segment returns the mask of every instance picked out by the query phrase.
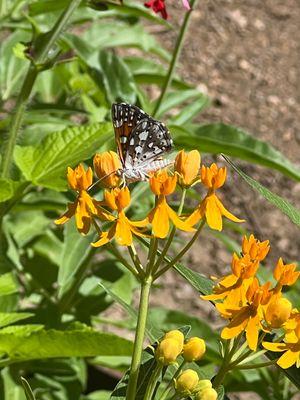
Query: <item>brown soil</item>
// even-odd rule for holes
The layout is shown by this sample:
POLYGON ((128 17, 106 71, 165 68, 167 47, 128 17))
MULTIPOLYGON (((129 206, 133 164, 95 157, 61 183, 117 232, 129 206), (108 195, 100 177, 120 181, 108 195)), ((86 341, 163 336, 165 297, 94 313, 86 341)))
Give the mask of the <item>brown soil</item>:
MULTIPOLYGON (((253 0, 249 1, 235 0, 201 0, 193 13, 190 29, 183 51, 179 71, 186 79, 208 94, 212 100, 212 106, 200 116, 199 122, 222 121, 243 128, 254 136, 271 144, 300 167, 300 123, 298 117, 300 110, 300 98, 297 89, 299 64, 300 22, 300 4, 298 0, 253 0)), ((222 193, 224 202, 233 213, 246 219, 246 228, 262 240, 269 239, 272 247, 267 264, 272 267, 281 255, 286 262, 299 259, 300 242, 299 231, 286 216, 267 202, 231 171, 225 188, 222 193)), ((210 319, 215 324, 219 325, 215 313, 210 304, 200 300, 191 287, 171 271, 161 280, 165 288, 163 294, 157 290, 157 297, 153 296, 153 303, 164 305, 210 319)), ((231 258, 224 246, 212 236, 203 236, 186 258, 188 266, 207 275, 223 273, 229 266, 231 258)), ((273 191, 288 199, 298 207, 300 203, 300 184, 275 171, 242 162, 238 162, 244 171, 273 191)), ((183 14, 180 0, 173 2, 167 1, 172 24, 176 25, 174 32, 161 32, 156 36, 172 51, 183 14)), ((241 238, 228 230, 228 234, 240 242, 241 238)), ((245 399, 244 395, 232 398, 245 399)), ((217 162, 223 163, 220 157, 217 162)), ((206 161, 212 160, 207 156, 206 161)))

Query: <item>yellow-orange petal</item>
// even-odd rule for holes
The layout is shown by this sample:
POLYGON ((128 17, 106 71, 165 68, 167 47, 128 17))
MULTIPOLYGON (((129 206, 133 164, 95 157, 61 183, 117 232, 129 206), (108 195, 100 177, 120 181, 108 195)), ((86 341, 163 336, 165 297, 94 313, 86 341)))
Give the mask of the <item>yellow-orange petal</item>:
POLYGON ((152 191, 155 195, 168 195, 174 192, 174 191, 176 187, 177 180, 177 176, 176 175, 170 176, 166 170, 160 170, 150 177, 149 181, 150 187, 152 191))
POLYGON ((181 220, 180 218, 174 210, 167 204, 166 203, 167 211, 168 215, 173 224, 179 229, 183 231, 190 232, 194 232, 195 230, 195 228, 194 228, 185 221, 181 220))
POLYGON ((77 200, 73 203, 68 203, 67 208, 68 208, 66 212, 59 218, 54 221, 56 225, 57 224, 58 225, 66 223, 68 221, 74 216, 77 205, 77 200))
POLYGON ((108 151, 103 153, 95 155, 93 161, 95 172, 99 179, 101 179, 101 185, 107 188, 112 188, 117 187, 120 183, 120 177, 116 172, 122 168, 121 162, 117 153, 112 151, 108 151))
POLYGON ((186 153, 183 149, 177 155, 175 159, 174 168, 180 177, 179 182, 184 186, 190 186, 194 181, 197 177, 199 172, 201 159, 200 154, 196 149, 186 153))
POLYGON ((300 357, 300 351, 296 351, 288 350, 281 356, 277 362, 277 363, 281 368, 286 369, 297 363, 300 357))
POLYGON ((205 210, 205 215, 207 223, 211 229, 221 231, 223 226, 222 219, 222 213, 220 209, 219 205, 216 200, 217 199, 216 195, 212 194, 206 197, 203 201, 203 207, 205 210))
POLYGON ((129 224, 127 219, 124 214, 120 215, 116 223, 116 227, 115 238, 119 245, 125 246, 129 246, 131 245, 133 241, 131 229, 130 224, 129 224))
POLYGON ((191 226, 193 226, 197 224, 203 217, 204 215, 200 206, 198 206, 189 217, 187 217, 185 221, 191 226))
POLYGON ((287 350, 287 345, 284 343, 279 343, 263 342, 262 345, 264 348, 273 352, 282 352, 286 350, 287 350))
POLYGON ((102 232, 98 241, 92 243, 90 244, 94 247, 100 247, 108 243, 110 240, 108 236, 108 232, 102 232))
POLYGON ((244 219, 240 219, 235 216, 227 210, 218 198, 219 197, 215 196, 216 198, 216 202, 219 207, 222 214, 224 216, 234 222, 240 223, 245 221, 244 219))
POLYGON ((258 339, 260 324, 260 320, 258 315, 257 313, 254 317, 250 317, 246 329, 246 337, 248 345, 251 350, 256 351, 257 347, 258 339))
POLYGON ((123 210, 125 208, 130 204, 130 200, 131 200, 129 188, 126 186, 122 188, 117 192, 115 201, 119 211, 123 210))
POLYGON ((160 199, 159 200, 157 204, 151 212, 149 213, 148 218, 150 222, 152 225, 152 232, 154 236, 160 238, 164 238, 168 235, 169 229, 169 217, 165 197, 164 197, 160 199))
POLYGON ((104 197, 105 205, 111 209, 112 210, 116 211, 118 208, 117 204, 116 203, 116 193, 121 189, 117 188, 109 191, 107 190, 104 191, 104 197))
POLYGON ((247 325, 249 317, 249 311, 247 307, 244 308, 240 310, 227 327, 223 328, 221 335, 222 339, 230 339, 235 337, 245 329, 247 325))

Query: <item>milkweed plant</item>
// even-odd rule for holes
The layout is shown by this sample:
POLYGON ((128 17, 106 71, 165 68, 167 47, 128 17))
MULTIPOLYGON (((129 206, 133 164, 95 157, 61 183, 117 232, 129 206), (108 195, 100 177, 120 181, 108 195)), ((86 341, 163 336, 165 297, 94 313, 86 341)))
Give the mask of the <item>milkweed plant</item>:
POLYGON ((252 391, 264 398, 291 400, 300 388, 300 346, 299 269, 296 262, 283 258, 268 262, 269 251, 277 245, 246 228, 247 216, 244 210, 234 211, 228 189, 234 183, 226 178, 232 172, 281 211, 296 225, 300 226, 300 212, 286 200, 276 195, 239 169, 227 156, 233 156, 277 170, 292 179, 300 180, 300 172, 284 156, 272 147, 229 125, 200 125, 195 119, 208 104, 207 97, 174 74, 193 10, 202 5, 195 0, 178 1, 182 23, 172 54, 167 53, 140 22, 141 17, 170 28, 169 2, 165 0, 139 2, 71 0, 67 2, 0 2, 0 25, 5 26, 0 76, 4 120, 1 126, 0 231, 0 399, 61 400, 227 400, 233 391, 252 391), (213 328, 200 316, 182 311, 180 301, 176 310, 152 306, 152 291, 164 298, 170 270, 192 287, 193 303, 210 310, 214 316, 213 328), (221 238, 230 250, 231 266, 224 261, 210 277, 199 254, 194 262, 198 272, 185 265, 192 248, 205 252, 206 236, 215 241, 221 238), (148 83, 158 85, 160 95, 155 99, 149 99, 148 83), (127 316, 117 320, 110 307, 114 302, 127 316), (106 386, 105 375, 114 369, 114 385, 106 386), (223 159, 207 157, 206 152, 223 153, 223 159), (153 61, 153 56, 169 63, 164 67, 153 61), (237 242, 228 237, 225 230, 231 230, 237 242), (126 53, 128 46, 135 51, 126 53))

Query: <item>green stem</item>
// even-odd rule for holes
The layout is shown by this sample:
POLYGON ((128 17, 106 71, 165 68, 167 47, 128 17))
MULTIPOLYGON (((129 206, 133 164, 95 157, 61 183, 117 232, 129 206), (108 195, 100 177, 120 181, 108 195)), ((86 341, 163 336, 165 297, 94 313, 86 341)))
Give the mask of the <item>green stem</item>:
POLYGON ((161 396, 159 400, 166 400, 167 396, 168 398, 169 393, 172 388, 174 384, 174 379, 176 379, 182 370, 185 365, 186 365, 186 361, 184 360, 176 371, 173 376, 169 381, 169 382, 161 396))
POLYGON ((144 400, 152 400, 153 395, 160 375, 162 370, 162 366, 159 364, 157 364, 150 377, 144 397, 144 400))
POLYGON ((135 248, 133 244, 130 244, 132 245, 127 247, 127 248, 132 261, 134 264, 138 272, 138 274, 140 277, 144 277, 145 276, 145 272, 142 265, 135 248))
POLYGON ((12 116, 8 139, 3 143, 2 154, 3 159, 1 169, 1 177, 8 178, 10 173, 10 169, 13 158, 13 152, 24 117, 26 108, 32 91, 33 86, 40 71, 36 65, 43 63, 46 59, 50 50, 53 46, 59 35, 67 23, 73 12, 81 2, 81 0, 72 0, 64 12, 63 12, 53 28, 48 34, 47 40, 42 44, 38 55, 34 62, 31 62, 21 88, 15 107, 15 112, 12 116))
POLYGON ((162 89, 160 96, 157 102, 153 112, 154 118, 157 114, 166 94, 172 81, 178 59, 180 55, 184 40, 186 32, 187 32, 193 7, 195 7, 197 0, 191 0, 190 3, 191 9, 185 13, 185 17, 178 36, 173 53, 171 61, 169 67, 162 89))
POLYGON ((2 155, 3 159, 2 164, 1 177, 5 178, 9 178, 9 172, 12 161, 13 155, 14 147, 16 143, 19 130, 23 120, 28 100, 32 90, 35 81, 38 74, 37 68, 31 63, 28 70, 26 75, 19 95, 16 104, 15 108, 15 112, 12 117, 11 122, 10 130, 8 139, 4 142, 2 150, 2 155))
POLYGON ((205 225, 205 220, 202 220, 197 230, 192 238, 182 250, 171 260, 169 262, 166 266, 159 271, 158 271, 154 277, 155 280, 176 264, 191 247, 198 238, 204 225, 205 225))
POLYGON ((150 275, 149 277, 145 277, 141 285, 140 303, 139 305, 137 325, 136 329, 133 352, 130 370, 126 396, 126 400, 136 400, 136 391, 139 371, 143 346, 144 337, 146 325, 148 310, 150 291, 152 284, 152 278, 150 275))
MULTIPOLYGON (((174 236, 176 232, 176 228, 174 225, 173 227, 170 234, 166 244, 156 262, 153 268, 153 272, 156 272, 160 266, 170 247, 172 243, 174 236)), ((178 210, 178 215, 180 216, 182 212, 186 195, 186 189, 184 188, 182 192, 182 194, 180 204, 178 210)))

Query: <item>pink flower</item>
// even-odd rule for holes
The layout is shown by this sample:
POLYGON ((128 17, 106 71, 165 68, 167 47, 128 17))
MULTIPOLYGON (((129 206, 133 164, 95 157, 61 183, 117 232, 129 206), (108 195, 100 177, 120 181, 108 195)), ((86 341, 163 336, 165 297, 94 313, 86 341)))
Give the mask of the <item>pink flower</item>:
POLYGON ((190 10, 190 7, 189 0, 182 0, 183 6, 188 10, 190 10))
MULTIPOLYGON (((166 6, 164 0, 151 0, 143 4, 145 5, 145 6, 152 9, 155 13, 161 13, 161 16, 165 19, 169 18, 166 10, 166 6)), ((187 0, 182 0, 185 2, 187 2, 187 0)))

